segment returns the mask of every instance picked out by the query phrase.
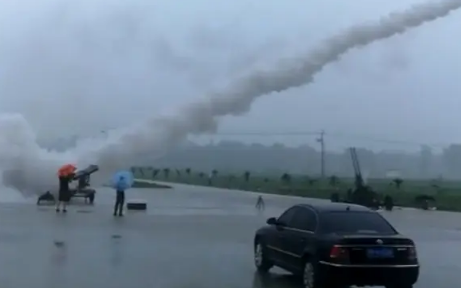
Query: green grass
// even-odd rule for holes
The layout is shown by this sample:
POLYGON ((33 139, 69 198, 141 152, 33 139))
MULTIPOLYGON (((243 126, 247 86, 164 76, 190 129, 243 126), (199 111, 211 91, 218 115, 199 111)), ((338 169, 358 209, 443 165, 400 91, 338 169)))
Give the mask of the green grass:
MULTIPOLYGON (((329 199, 332 193, 337 192, 344 198, 348 189, 353 187, 353 178, 345 178, 339 179, 338 184, 333 186, 327 180, 311 179, 305 176, 291 176, 291 181, 288 183, 281 181, 281 176, 251 175, 246 182, 243 173, 231 175, 229 174, 219 173, 212 179, 210 184, 207 174, 192 171, 188 175, 185 170, 180 170, 179 174, 173 168, 167 177, 161 170, 153 179, 153 168, 148 168, 136 167, 132 170, 136 178, 162 181, 176 183, 181 183, 251 191, 256 191, 264 193, 298 196, 325 199, 329 199)), ((382 195, 389 195, 393 197, 397 206, 415 207, 415 196, 423 194, 433 195, 437 201, 437 206, 439 210, 455 211, 461 211, 461 181, 434 180, 405 180, 399 189, 391 183, 391 179, 368 179, 367 183, 377 192, 382 195)))

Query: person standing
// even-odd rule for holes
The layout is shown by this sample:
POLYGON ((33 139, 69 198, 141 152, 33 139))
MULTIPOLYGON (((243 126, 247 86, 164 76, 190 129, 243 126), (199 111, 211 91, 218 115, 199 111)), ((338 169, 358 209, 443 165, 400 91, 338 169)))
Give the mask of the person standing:
POLYGON ((260 211, 264 210, 265 208, 265 204, 263 199, 261 195, 260 196, 259 195, 255 206, 257 210, 258 209, 260 211))
POLYGON ((127 180, 122 176, 121 175, 115 185, 116 191, 116 198, 114 208, 113 216, 117 216, 122 217, 123 215, 123 208, 125 201, 125 189, 127 189, 127 180))
POLYGON ((67 212, 66 206, 69 201, 71 196, 70 193, 69 183, 71 182, 73 175, 74 174, 71 174, 67 175, 60 175, 59 178, 59 188, 58 199, 56 209, 57 214, 61 211, 60 208, 62 205, 62 212, 65 213, 67 212))

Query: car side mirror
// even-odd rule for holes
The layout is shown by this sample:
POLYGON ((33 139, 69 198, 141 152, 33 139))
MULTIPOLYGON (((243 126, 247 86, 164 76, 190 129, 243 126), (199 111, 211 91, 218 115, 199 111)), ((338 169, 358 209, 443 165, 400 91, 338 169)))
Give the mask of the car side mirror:
POLYGON ((267 219, 266 223, 269 225, 277 225, 277 221, 275 217, 270 217, 272 218, 267 219))

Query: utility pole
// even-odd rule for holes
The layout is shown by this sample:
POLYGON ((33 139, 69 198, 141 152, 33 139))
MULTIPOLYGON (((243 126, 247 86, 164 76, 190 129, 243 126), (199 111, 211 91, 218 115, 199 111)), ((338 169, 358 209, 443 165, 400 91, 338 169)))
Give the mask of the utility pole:
POLYGON ((325 132, 322 130, 320 133, 320 134, 319 138, 315 139, 320 143, 321 153, 321 177, 324 178, 325 178, 325 143, 324 138, 325 132))

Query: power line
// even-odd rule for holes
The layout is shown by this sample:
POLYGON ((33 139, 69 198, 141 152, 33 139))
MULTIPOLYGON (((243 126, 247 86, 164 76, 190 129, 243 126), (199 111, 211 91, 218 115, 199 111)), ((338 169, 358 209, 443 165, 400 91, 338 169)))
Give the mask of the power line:
POLYGON ((314 132, 310 131, 312 132, 223 132, 214 134, 212 135, 223 136, 295 136, 318 135, 319 131, 314 132))

